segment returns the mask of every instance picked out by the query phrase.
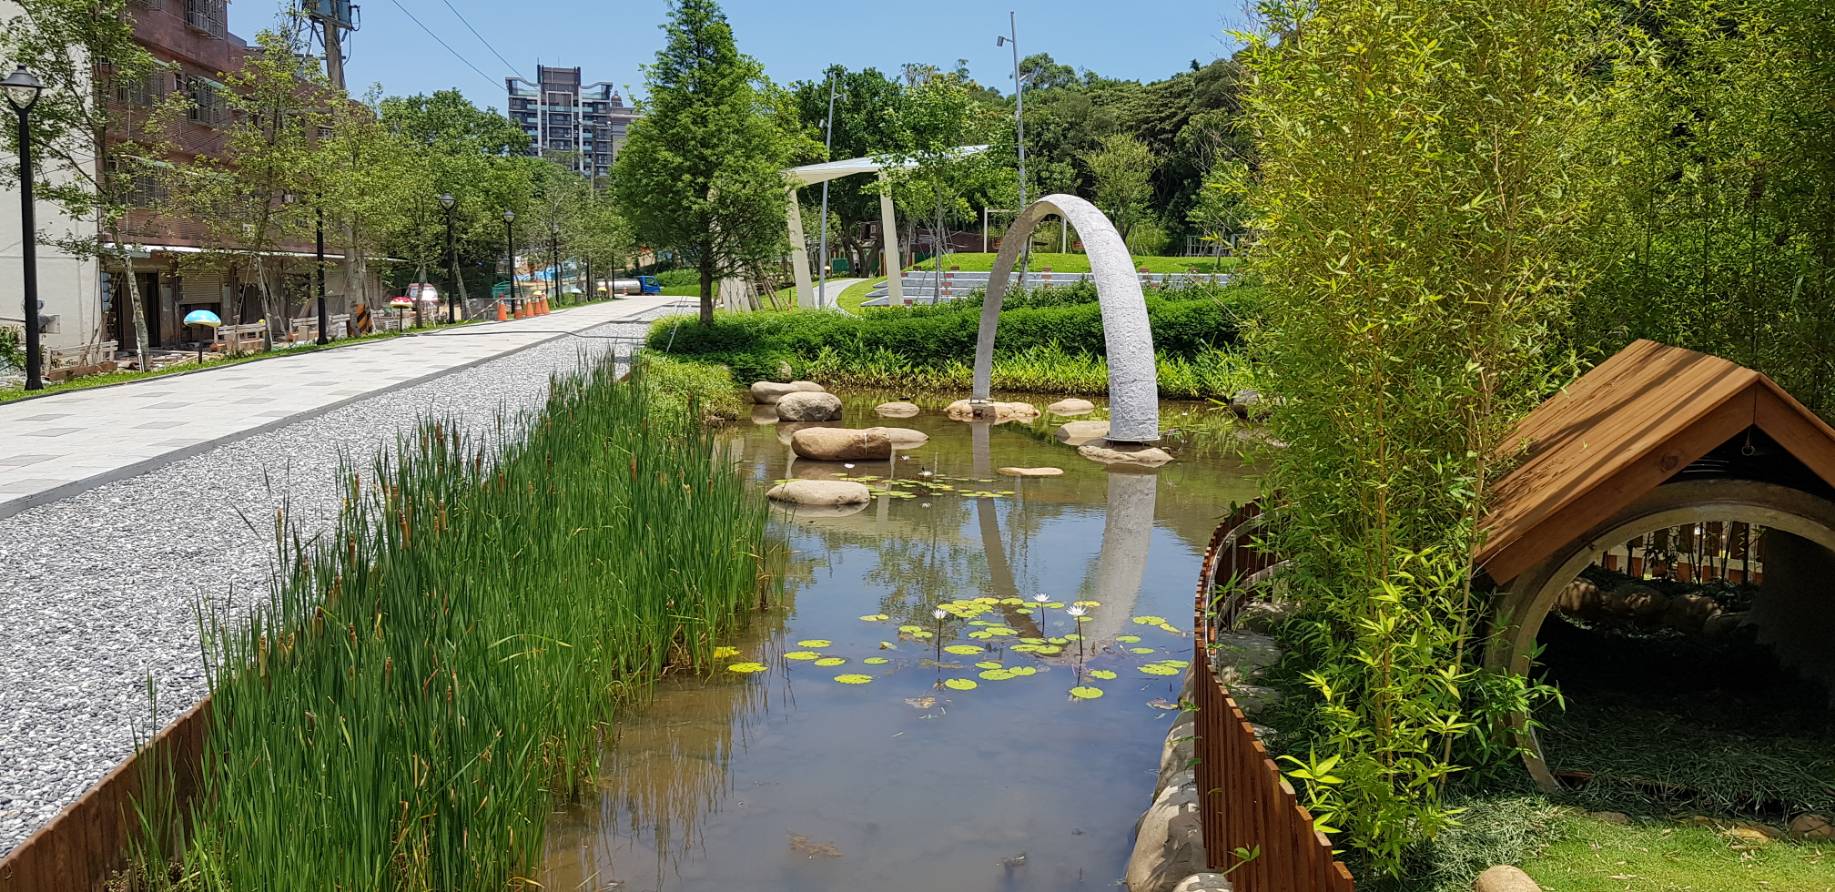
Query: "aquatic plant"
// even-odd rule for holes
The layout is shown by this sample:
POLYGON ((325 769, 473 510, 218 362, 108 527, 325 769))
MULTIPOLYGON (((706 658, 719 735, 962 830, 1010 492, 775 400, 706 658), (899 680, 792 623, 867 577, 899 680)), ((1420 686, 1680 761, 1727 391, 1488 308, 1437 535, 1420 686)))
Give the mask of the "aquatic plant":
MULTIPOLYGON (((348 470, 344 508, 331 534, 310 543, 284 537, 268 602, 242 621, 205 616, 204 647, 213 705, 199 797, 176 865, 143 864, 143 885, 204 890, 499 890, 523 885, 541 856, 544 821, 559 799, 579 793, 592 773, 609 720, 670 667, 710 667, 748 608, 762 605, 774 585, 766 509, 737 472, 721 462, 698 403, 657 389, 641 367, 625 382, 607 363, 581 375, 556 379, 544 411, 522 423, 506 418, 481 438, 439 421, 425 422, 365 476, 348 470)), ((764 670, 759 662, 737 662, 725 668, 741 674, 764 670)))

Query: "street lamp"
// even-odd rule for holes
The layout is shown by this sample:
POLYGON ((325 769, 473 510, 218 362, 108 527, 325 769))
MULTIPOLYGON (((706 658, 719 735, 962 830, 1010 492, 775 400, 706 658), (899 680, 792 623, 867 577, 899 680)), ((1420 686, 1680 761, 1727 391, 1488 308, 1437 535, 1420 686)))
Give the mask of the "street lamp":
POLYGON ((0 82, 8 103, 15 110, 18 121, 18 149, 21 198, 23 275, 22 314, 24 318, 26 358, 26 390, 42 390, 39 309, 36 275, 36 241, 29 113, 42 91, 42 82, 21 64, 15 71, 0 82))
MULTIPOLYGON (((1013 64, 1016 98, 1016 137, 1018 160, 1018 176, 1019 212, 1023 213, 1027 206, 1027 187, 1023 122, 1023 80, 1021 75, 1016 33, 1016 13, 1010 11, 1010 30, 1008 35, 997 37, 997 47, 1010 45, 1012 49, 1013 64)), ((1020 265, 1020 286, 1023 291, 1026 272, 1029 266, 1030 236, 1023 247, 1020 265)))
POLYGON ((502 214, 506 227, 506 247, 508 258, 507 268, 509 276, 510 292, 510 314, 513 319, 516 315, 518 310, 518 299, 516 285, 516 275, 514 262, 513 222, 515 218, 514 211, 507 210, 502 214))
POLYGON ((551 269, 551 291, 548 305, 552 306, 560 302, 562 298, 560 280, 560 258, 558 246, 558 224, 550 222, 551 238, 551 257, 553 265, 551 269))
POLYGON ((453 234, 454 213, 456 202, 455 197, 449 193, 443 193, 438 196, 438 201, 445 211, 446 241, 450 278, 447 295, 448 319, 449 324, 456 323, 456 311, 454 301, 454 293, 457 287, 457 278, 459 274, 457 265, 453 234))
MULTIPOLYGON (((829 270, 828 243, 829 180, 825 178, 822 184, 822 199, 819 248, 819 288, 817 294, 817 305, 824 308, 829 304, 826 292, 826 282, 829 270)), ((830 85, 825 132, 825 160, 832 161, 832 132, 834 120, 834 108, 837 95, 836 84, 836 72, 831 68, 830 75, 830 85)))
MULTIPOLYGON (((315 221, 315 256, 317 333, 316 344, 323 346, 329 342, 326 297, 325 255, 322 197, 314 203, 315 221)), ((350 263, 351 259, 348 255, 345 262, 350 263)))

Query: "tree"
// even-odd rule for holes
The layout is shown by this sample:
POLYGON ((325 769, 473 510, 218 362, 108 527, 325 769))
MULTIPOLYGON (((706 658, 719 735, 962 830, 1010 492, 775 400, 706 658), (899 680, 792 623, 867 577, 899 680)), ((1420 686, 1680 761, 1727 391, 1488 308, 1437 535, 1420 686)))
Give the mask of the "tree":
POLYGON ((1198 228, 1204 239, 1211 244, 1219 267, 1224 246, 1229 237, 1241 230, 1247 211, 1246 203, 1250 187, 1248 166, 1239 161, 1221 161, 1214 164, 1206 176, 1196 203, 1188 216, 1188 221, 1198 228))
MULTIPOLYGON (((151 199, 151 161, 160 157, 158 130, 145 129, 162 94, 156 84, 171 77, 134 38, 126 0, 19 0, 20 13, 0 27, 0 57, 31 69, 46 85, 31 114, 33 144, 42 161, 36 196, 57 206, 71 220, 95 219, 97 229, 49 233, 51 243, 75 257, 98 257, 123 276, 141 369, 147 367, 148 336, 142 302, 124 229, 130 211, 151 199)), ((17 128, 5 127, 5 145, 16 155, 17 128)), ((0 183, 17 176, 15 167, 0 170, 0 183)), ((99 327, 91 342, 102 338, 99 327)))
POLYGON ((1101 140, 1099 149, 1085 156, 1084 160, 1092 181, 1093 201, 1112 221, 1125 241, 1148 212, 1152 194, 1151 177, 1156 165, 1153 155, 1145 144, 1130 136, 1113 133, 1101 140))
POLYGON ((656 248, 673 249, 699 270, 700 321, 711 325, 716 282, 781 253, 787 237, 783 211, 786 183, 781 172, 791 152, 792 140, 767 91, 760 64, 738 51, 730 25, 715 0, 677 0, 671 6, 664 47, 644 71, 649 97, 615 165, 614 188, 638 239, 656 248))
MULTIPOLYGON (((876 156, 892 149, 896 143, 893 118, 900 92, 898 83, 874 68, 850 72, 836 65, 822 80, 793 82, 789 87, 801 131, 819 142, 827 116, 829 78, 835 78, 837 96, 835 104, 833 145, 825 160, 876 156)), ((848 257, 852 270, 869 268, 874 254, 860 237, 865 225, 879 220, 878 190, 872 178, 856 176, 829 182, 830 213, 836 225, 831 228, 831 244, 840 246, 837 252, 848 257)), ((804 189, 804 202, 819 207, 818 189, 804 189)), ((806 233, 817 232, 806 227, 806 233)))
MULTIPOLYGON (((1006 119, 1001 117, 998 106, 983 101, 978 87, 958 74, 932 74, 904 89, 894 113, 896 148, 878 157, 887 167, 887 180, 896 202, 915 230, 915 221, 930 216, 940 274, 942 254, 946 251, 946 225, 949 219, 974 215, 992 193, 1011 194, 1017 169, 1003 166, 1008 154, 997 149, 974 153, 962 151, 966 147, 994 142, 1006 119)), ((1005 132, 1011 145, 1011 129, 1005 132)))

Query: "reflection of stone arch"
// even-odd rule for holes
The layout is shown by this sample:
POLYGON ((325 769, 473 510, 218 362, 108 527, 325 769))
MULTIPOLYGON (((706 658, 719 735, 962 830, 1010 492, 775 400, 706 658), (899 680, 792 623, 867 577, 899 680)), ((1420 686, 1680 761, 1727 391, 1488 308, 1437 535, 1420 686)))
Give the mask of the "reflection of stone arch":
MULTIPOLYGON (((1610 549, 1643 534, 1704 521, 1735 520, 1756 524, 1826 549, 1822 556, 1835 551, 1835 503, 1796 489, 1769 483, 1737 479, 1708 479, 1664 484, 1515 578, 1497 605, 1496 636, 1486 653, 1489 666, 1527 676, 1541 628, 1564 588, 1610 549)), ((1767 546, 1767 585, 1798 575, 1806 568, 1799 550, 1767 546)), ((1524 759, 1532 775, 1545 790, 1558 788, 1532 727, 1524 726, 1524 759)), ((1766 625, 1781 626, 1790 623, 1817 622, 1814 611, 1793 608, 1774 618, 1756 617, 1762 635, 1766 625)), ((1779 647, 1780 656, 1789 660, 1791 647, 1779 647)), ((1790 591, 1784 597, 1798 597, 1800 592, 1790 591)))
POLYGON ((1128 443, 1147 443, 1159 440, 1156 368, 1149 321, 1139 280, 1129 250, 1108 218, 1088 201, 1069 195, 1053 194, 1034 203, 1019 213, 1004 239, 992 271, 980 323, 971 398, 979 405, 989 401, 994 341, 1007 282, 1021 250, 1038 224, 1048 216, 1058 215, 1076 229, 1085 246, 1099 298, 1109 371, 1110 423, 1109 440, 1128 443))

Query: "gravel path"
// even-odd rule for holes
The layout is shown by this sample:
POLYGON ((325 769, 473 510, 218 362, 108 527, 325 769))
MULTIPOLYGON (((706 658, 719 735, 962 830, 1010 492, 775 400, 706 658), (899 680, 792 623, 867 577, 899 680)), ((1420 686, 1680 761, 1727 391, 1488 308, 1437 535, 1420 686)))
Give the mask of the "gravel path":
POLYGON ((563 337, 420 384, 373 397, 0 520, 0 856, 4 855, 131 753, 136 732, 162 727, 205 694, 196 620, 197 606, 241 608, 266 596, 274 513, 285 499, 292 521, 307 536, 328 526, 339 504, 339 459, 347 454, 363 464, 421 417, 435 413, 475 426, 491 424, 500 408, 522 411, 537 407, 547 392, 549 375, 616 350, 619 363, 627 359, 633 343, 647 328, 647 322, 624 322, 588 329, 585 338, 563 337), (159 691, 156 717, 145 691, 150 676, 159 691))

